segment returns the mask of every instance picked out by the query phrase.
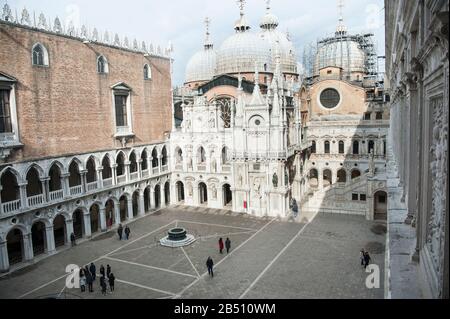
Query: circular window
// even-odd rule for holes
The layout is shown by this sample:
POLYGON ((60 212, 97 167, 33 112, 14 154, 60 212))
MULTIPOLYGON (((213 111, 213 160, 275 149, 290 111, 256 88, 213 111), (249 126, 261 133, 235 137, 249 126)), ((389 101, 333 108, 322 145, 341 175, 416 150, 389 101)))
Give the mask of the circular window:
POLYGON ((256 121, 255 119, 255 125, 258 126, 262 123, 261 122, 258 118, 256 121))
POLYGON ((323 90, 320 96, 320 101, 323 107, 331 109, 336 107, 339 104, 340 100, 340 95, 338 91, 334 89, 330 88, 323 90))

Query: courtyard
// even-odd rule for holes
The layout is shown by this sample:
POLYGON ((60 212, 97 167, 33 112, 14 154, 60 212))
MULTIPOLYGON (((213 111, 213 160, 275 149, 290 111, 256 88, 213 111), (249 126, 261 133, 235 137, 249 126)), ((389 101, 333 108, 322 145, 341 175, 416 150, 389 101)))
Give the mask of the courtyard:
POLYGON ((128 224, 131 229, 131 239, 119 241, 115 230, 100 235, 17 271, 0 279, 0 298, 21 298, 30 299, 56 297, 64 298, 121 299, 138 299, 142 298, 161 299, 177 298, 190 299, 235 299, 239 298, 262 299, 342 298, 377 299, 384 297, 385 225, 376 222, 366 221, 364 217, 344 215, 317 215, 310 223, 301 223, 270 218, 258 218, 222 210, 177 206, 164 209, 136 220, 128 224), (84 266, 94 261, 98 271, 101 265, 110 265, 116 278, 115 292, 105 296, 101 294, 98 277, 94 285, 94 293, 82 292, 78 289, 66 289, 66 266, 70 264, 84 266), (160 246, 159 241, 172 227, 183 227, 196 237, 195 243, 183 248, 171 248, 160 246), (365 283, 368 275, 359 264, 359 251, 366 247, 372 258, 372 263, 380 266, 380 289, 367 289, 365 283), (219 254, 217 242, 220 237, 230 239, 232 244, 230 253, 219 254), (214 279, 207 275, 205 263, 209 255, 214 261, 214 279))

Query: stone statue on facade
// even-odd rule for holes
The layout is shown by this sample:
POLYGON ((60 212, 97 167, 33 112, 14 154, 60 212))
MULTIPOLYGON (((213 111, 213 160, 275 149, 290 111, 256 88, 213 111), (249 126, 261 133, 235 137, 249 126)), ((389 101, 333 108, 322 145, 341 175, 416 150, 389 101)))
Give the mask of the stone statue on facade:
POLYGON ((193 188, 192 183, 189 182, 187 185, 188 195, 190 197, 192 197, 193 193, 193 188))
POLYGON ((272 181, 274 188, 278 188, 278 177, 276 173, 275 174, 274 172, 272 181))
POLYGON ((217 190, 215 184, 213 184, 211 188, 212 192, 212 197, 213 199, 217 199, 217 190))

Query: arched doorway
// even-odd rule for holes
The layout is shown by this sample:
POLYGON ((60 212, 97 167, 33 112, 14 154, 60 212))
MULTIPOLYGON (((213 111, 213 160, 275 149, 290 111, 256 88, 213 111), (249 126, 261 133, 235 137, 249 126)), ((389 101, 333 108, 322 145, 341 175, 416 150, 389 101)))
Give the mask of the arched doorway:
POLYGON ((24 258, 23 241, 23 234, 21 230, 17 228, 13 228, 15 229, 10 230, 8 234, 6 239, 7 241, 7 248, 8 254, 9 264, 12 265, 22 262, 24 258))
POLYGON ((136 191, 133 193, 132 200, 133 216, 136 217, 138 215, 139 211, 139 193, 140 192, 136 191))
POLYGON ((361 172, 357 169, 356 169, 352 171, 351 174, 351 178, 352 180, 357 178, 361 176, 361 172))
POLYGON ((170 183, 168 182, 166 182, 164 186, 165 203, 166 206, 170 205, 170 183))
POLYGON ((318 171, 315 169, 311 169, 309 173, 309 186, 312 188, 318 188, 318 171))
POLYGON ((119 199, 120 215, 120 221, 123 222, 127 220, 128 210, 127 212, 128 206, 128 200, 126 196, 124 195, 119 199))
POLYGON ((54 233, 55 247, 57 247, 65 245, 67 236, 66 235, 66 227, 65 218, 63 215, 59 215, 53 220, 54 233))
POLYGON ((200 205, 205 205, 208 203, 208 199, 207 188, 206 184, 202 182, 203 183, 199 183, 198 189, 199 187, 199 201, 200 205))
POLYGON ((346 183, 347 175, 346 176, 346 171, 344 169, 340 169, 337 174, 337 182, 340 183, 346 183))
POLYGON ((46 229, 45 225, 42 221, 38 221, 33 224, 31 231, 32 239, 33 250, 34 256, 36 256, 45 253, 46 249, 46 229))
POLYGON ((327 169, 323 171, 323 187, 327 187, 332 185, 332 175, 331 170, 327 169))
POLYGON ((150 210, 150 187, 147 187, 144 191, 144 208, 145 212, 151 211, 150 210))
POLYGON ((90 218, 91 228, 91 232, 94 233, 98 232, 100 230, 99 213, 99 206, 96 204, 95 204, 91 206, 90 211, 90 218))
POLYGON ((387 193, 383 191, 379 191, 374 194, 374 219, 377 220, 387 220, 387 193))
POLYGON ((185 198, 184 188, 184 184, 180 181, 179 180, 176 184, 177 196, 177 201, 180 203, 184 202, 185 198))
POLYGON ((115 224, 115 212, 114 207, 115 209, 114 202, 112 199, 110 199, 106 202, 105 207, 106 223, 108 228, 113 227, 111 226, 115 224))
POLYGON ((155 208, 160 208, 161 203, 160 199, 161 193, 160 185, 156 185, 155 188, 154 196, 155 208))
POLYGON ((73 231, 74 233, 76 238, 78 239, 83 237, 84 230, 83 219, 83 212, 80 210, 76 210, 73 214, 73 231))
POLYGON ((231 187, 229 184, 225 184, 223 187, 223 193, 224 207, 233 205, 232 204, 232 196, 231 187))

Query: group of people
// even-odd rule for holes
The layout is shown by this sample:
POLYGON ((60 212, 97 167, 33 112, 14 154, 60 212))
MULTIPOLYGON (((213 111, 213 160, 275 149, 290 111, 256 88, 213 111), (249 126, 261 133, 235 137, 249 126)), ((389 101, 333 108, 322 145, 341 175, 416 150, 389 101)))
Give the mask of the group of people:
MULTIPOLYGON (((225 241, 224 243, 223 238, 220 238, 218 243, 219 245, 219 253, 222 254, 225 247, 227 254, 228 254, 231 248, 231 241, 228 237, 225 241)), ((206 264, 208 271, 209 276, 214 277, 213 267, 214 265, 213 259, 209 256, 206 262, 206 264)))
MULTIPOLYGON (((87 284, 89 292, 93 292, 93 284, 96 279, 96 267, 94 263, 91 263, 90 266, 86 265, 85 267, 80 269, 79 275, 81 292, 86 292, 86 284, 87 284)), ((102 294, 105 295, 107 294, 107 282, 109 285, 111 293, 114 291, 115 277, 111 270, 111 266, 108 264, 106 268, 102 265, 101 265, 99 270, 100 274, 100 286, 102 290, 102 294)))
POLYGON ((365 270, 370 263, 371 259, 371 258, 368 251, 365 251, 365 249, 362 249, 360 252, 360 256, 361 266, 364 266, 365 270))
POLYGON ((123 236, 124 233, 125 235, 125 239, 128 240, 130 236, 131 232, 131 231, 128 225, 124 228, 126 229, 123 228, 122 224, 119 224, 118 230, 117 231, 119 236, 119 240, 122 240, 123 236))

